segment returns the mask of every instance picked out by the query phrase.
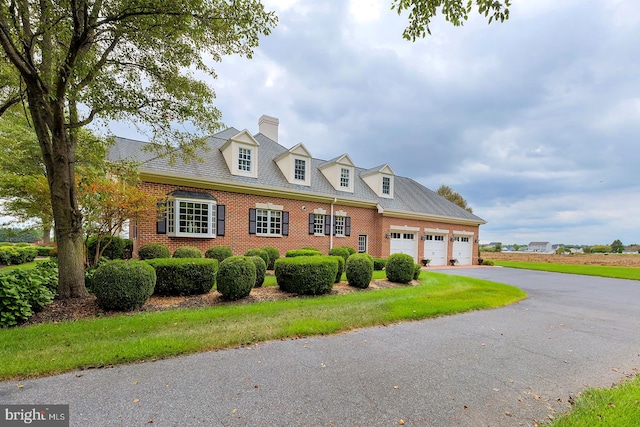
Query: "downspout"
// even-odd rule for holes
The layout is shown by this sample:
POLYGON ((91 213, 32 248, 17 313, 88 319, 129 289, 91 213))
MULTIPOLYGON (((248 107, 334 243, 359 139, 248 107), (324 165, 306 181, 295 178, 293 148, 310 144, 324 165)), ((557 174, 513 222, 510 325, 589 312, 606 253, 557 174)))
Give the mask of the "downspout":
POLYGON ((337 201, 337 198, 334 197, 334 199, 332 203, 331 202, 330 213, 331 222, 330 227, 330 250, 333 249, 333 244, 334 226, 333 228, 334 220, 334 205, 337 201))

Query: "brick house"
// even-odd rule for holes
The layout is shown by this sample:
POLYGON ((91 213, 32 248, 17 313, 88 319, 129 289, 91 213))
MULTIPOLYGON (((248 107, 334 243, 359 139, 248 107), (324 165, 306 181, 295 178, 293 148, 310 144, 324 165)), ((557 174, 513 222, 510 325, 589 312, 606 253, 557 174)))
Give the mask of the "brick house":
POLYGON ((310 246, 327 253, 333 247, 346 245, 379 258, 394 253, 408 253, 418 262, 424 258, 431 259, 431 265, 446 265, 453 257, 462 265, 475 264, 480 225, 485 221, 443 198, 410 178, 397 176, 389 164, 366 169, 356 166, 347 153, 327 161, 314 158, 302 142, 289 149, 278 143, 278 119, 263 115, 259 121, 259 132, 253 136, 249 131, 229 128, 210 137, 207 142, 209 149, 198 154, 205 161, 171 162, 142 149, 146 143, 117 137, 107 156, 111 159, 129 159, 140 163, 141 187, 167 201, 156 222, 132 224, 129 235, 134 242, 134 250, 147 243, 160 242, 169 246, 172 251, 183 245, 194 245, 204 251, 214 245, 229 245, 236 255, 244 254, 248 249, 269 246, 277 247, 283 255, 286 250, 310 246))

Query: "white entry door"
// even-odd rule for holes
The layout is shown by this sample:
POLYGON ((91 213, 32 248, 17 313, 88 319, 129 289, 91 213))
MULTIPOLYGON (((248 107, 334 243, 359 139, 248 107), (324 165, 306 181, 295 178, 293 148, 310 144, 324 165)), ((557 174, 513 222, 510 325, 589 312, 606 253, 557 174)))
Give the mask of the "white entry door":
POLYGON ((390 250, 390 254, 399 253, 408 254, 412 256, 415 262, 417 255, 417 244, 416 233, 411 233, 391 232, 390 250))
POLYGON ((430 266, 442 266, 447 265, 446 254, 447 256, 447 239, 445 235, 437 234, 426 234, 424 244, 424 258, 430 260, 430 266))
POLYGON ((472 249, 473 245, 470 237, 466 236, 454 236, 453 249, 453 258, 457 259, 459 265, 472 265, 472 249))

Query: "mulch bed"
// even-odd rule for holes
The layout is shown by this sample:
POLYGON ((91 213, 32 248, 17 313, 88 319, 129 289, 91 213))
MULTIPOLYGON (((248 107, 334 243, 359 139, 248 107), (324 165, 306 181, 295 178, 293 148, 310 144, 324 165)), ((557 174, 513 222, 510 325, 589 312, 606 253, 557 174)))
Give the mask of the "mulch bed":
MULTIPOLYGON (((203 295, 176 297, 157 296, 152 295, 140 309, 127 313, 135 313, 166 310, 171 309, 207 307, 226 304, 247 304, 264 301, 273 301, 292 298, 309 298, 281 291, 276 285, 267 287, 254 288, 249 296, 239 301, 231 302, 224 300, 219 292, 213 291, 203 295)), ((55 322, 103 317, 123 313, 114 311, 106 311, 97 305, 95 296, 91 295, 85 298, 62 300, 57 299, 40 311, 29 318, 23 325, 31 325, 48 322, 55 322)), ((347 282, 335 283, 329 295, 337 295, 355 292, 366 292, 378 289, 418 285, 419 281, 413 281, 407 285, 390 282, 386 279, 374 279, 368 289, 360 289, 349 286, 347 282)))

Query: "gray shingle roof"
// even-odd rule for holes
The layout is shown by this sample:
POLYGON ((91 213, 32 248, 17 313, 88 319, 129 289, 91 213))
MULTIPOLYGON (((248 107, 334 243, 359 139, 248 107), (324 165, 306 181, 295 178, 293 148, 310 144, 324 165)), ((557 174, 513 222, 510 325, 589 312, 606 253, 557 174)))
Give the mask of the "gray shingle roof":
POLYGON ((286 191, 295 191, 338 198, 379 204, 383 209, 418 214, 439 216, 472 222, 481 223, 485 221, 443 198, 412 179, 395 175, 394 180, 394 199, 380 198, 359 176, 376 168, 355 168, 353 193, 339 191, 334 188, 318 168, 332 161, 312 158, 310 168, 311 187, 289 183, 274 160, 289 150, 260 133, 253 136, 260 144, 258 155, 258 178, 231 175, 220 149, 229 139, 240 132, 234 128, 229 128, 214 135, 207 140, 208 150, 202 149, 196 154, 204 161, 193 160, 187 163, 179 159, 172 164, 167 158, 158 156, 144 149, 149 143, 123 138, 116 138, 108 153, 108 158, 112 160, 127 159, 139 162, 141 171, 193 177, 203 181, 248 184, 286 191))

